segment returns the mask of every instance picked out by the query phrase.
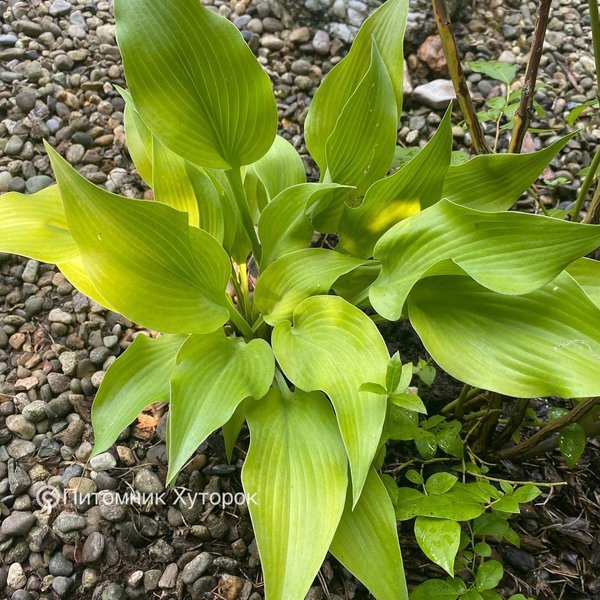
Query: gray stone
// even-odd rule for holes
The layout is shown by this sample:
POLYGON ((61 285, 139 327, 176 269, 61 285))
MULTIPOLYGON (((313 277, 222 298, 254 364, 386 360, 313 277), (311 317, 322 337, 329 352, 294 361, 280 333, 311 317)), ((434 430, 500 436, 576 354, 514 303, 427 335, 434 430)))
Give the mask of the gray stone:
POLYGON ((48 383, 53 393, 59 394, 69 389, 70 385, 70 378, 65 375, 61 373, 50 373, 47 375, 48 383))
POLYGON ((87 523, 85 517, 74 513, 60 513, 56 519, 52 527, 61 533, 67 533, 84 529, 87 523))
POLYGON ((6 425, 9 430, 20 438, 27 440, 31 440, 36 434, 36 427, 31 423, 21 414, 16 415, 10 415, 6 417, 6 425))
POLYGON ((32 423, 38 423, 46 418, 46 403, 40 400, 36 400, 28 404, 23 407, 22 412, 23 417, 32 423))
POLYGON ((328 55, 330 48, 330 39, 329 35, 326 31, 322 30, 318 30, 314 35, 312 43, 314 51, 318 54, 323 55, 328 55))
POLYGON ((127 600, 127 595, 124 589, 119 585, 115 583, 111 583, 103 592, 102 595, 101 600, 127 600))
POLYGON ((261 39, 261 45, 265 48, 275 51, 281 50, 285 44, 281 38, 275 35, 271 34, 264 34, 261 39))
POLYGON ((449 103, 456 99, 456 96, 452 82, 444 79, 438 79, 417 87, 413 91, 413 96, 414 100, 431 108, 439 110, 447 108, 449 103))
POLYGON ((48 11, 51 16, 61 16, 67 14, 71 11, 72 7, 71 3, 65 0, 54 0, 50 6, 48 11))
POLYGON ((47 415, 51 418, 59 418, 64 416, 70 413, 72 409, 72 405, 68 398, 64 395, 62 395, 57 398, 52 399, 47 403, 46 408, 47 415))
POLYGON ((20 536, 25 536, 33 526, 36 521, 34 514, 23 512, 13 512, 3 520, 0 529, 2 534, 9 537, 20 536))
POLYGON ((68 376, 72 376, 75 374, 77 367, 77 353, 68 351, 59 355, 59 359, 64 374, 68 376))
POLYGON ((19 439, 14 439, 7 447, 7 451, 10 456, 15 459, 19 459, 31 454, 35 453, 37 447, 31 441, 19 439))
POLYGON ((73 573, 74 567, 73 563, 69 560, 65 558, 61 552, 56 552, 52 557, 49 562, 48 568, 50 573, 55 576, 62 576, 69 577, 73 573))
POLYGON ((35 92, 31 90, 24 90, 15 95, 15 101, 17 105, 24 113, 28 113, 30 111, 35 107, 37 96, 35 92))
POLYGON ((22 567, 19 563, 15 562, 9 566, 6 582, 9 588, 18 589, 25 587, 27 579, 22 567))
POLYGON ((91 564, 99 560, 103 553, 105 548, 105 538, 100 532, 92 532, 87 538, 83 546, 82 553, 82 562, 85 564, 91 564))
POLYGON ((45 175, 40 175, 29 178, 26 182, 25 186, 27 194, 32 194, 37 192, 49 186, 53 183, 53 180, 49 177, 45 175))
POLYGON ((191 585, 205 573, 209 569, 213 562, 213 557, 207 552, 202 552, 188 563, 184 567, 182 571, 182 579, 187 585, 191 585))
POLYGON ((170 589, 175 587, 178 573, 178 568, 176 563, 169 563, 166 567, 158 583, 158 587, 164 589, 170 589))
POLYGON ((53 308, 50 312, 47 319, 51 322, 63 323, 64 324, 69 325, 73 323, 73 315, 59 308, 53 308))
POLYGON ((59 597, 63 597, 70 592, 74 584, 73 580, 68 577, 60 576, 54 578, 52 583, 52 587, 54 591, 59 597))
POLYGON ((44 299, 39 297, 34 296, 27 299, 25 303, 25 311, 28 316, 34 316, 38 314, 42 311, 44 304, 44 299))
POLYGON ((85 149, 82 145, 78 144, 74 144, 69 147, 66 152, 65 156, 68 162, 72 164, 79 164, 83 158, 85 154, 85 149))
POLYGON ((95 456, 91 458, 88 464, 89 468, 95 471, 107 471, 115 467, 117 463, 116 460, 112 454, 108 452, 104 452, 95 456))
POLYGON ((158 476, 152 471, 149 469, 145 468, 138 471, 134 479, 134 488, 144 494, 150 494, 161 493, 164 489, 164 485, 158 476))
POLYGON ((21 151, 24 144, 24 140, 20 137, 16 135, 12 135, 9 139, 5 147, 4 152, 7 156, 14 156, 18 155, 21 151))
POLYGON ((5 192, 9 190, 9 187, 12 180, 12 175, 7 171, 0 171, 0 192, 5 192))
POLYGON ((162 575, 162 571, 157 569, 153 569, 144 573, 143 582, 145 591, 148 592, 155 590, 158 586, 158 583, 162 575))
POLYGON ((59 71, 68 71, 72 69, 74 65, 74 61, 65 54, 61 53, 55 57, 54 62, 55 67, 59 71))

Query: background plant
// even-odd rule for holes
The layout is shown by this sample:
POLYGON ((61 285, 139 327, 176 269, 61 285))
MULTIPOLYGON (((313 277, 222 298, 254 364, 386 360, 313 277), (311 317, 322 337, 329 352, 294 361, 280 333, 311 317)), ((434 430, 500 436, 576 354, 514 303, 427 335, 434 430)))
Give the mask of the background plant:
MULTIPOLYGON (((276 134, 277 114, 269 80, 233 25, 191 0, 163 4, 150 0, 115 2, 118 37, 130 91, 124 91, 128 145, 139 172, 154 191, 154 202, 120 198, 90 184, 48 147, 58 184, 33 196, 3 195, 0 248, 56 264, 72 283, 102 305, 165 335, 157 338, 139 337, 108 371, 92 409, 97 453, 106 449, 145 406, 156 401, 170 402, 168 429, 169 483, 210 433, 222 427, 229 455, 244 421, 250 426, 251 442, 242 475, 244 488, 259 501, 249 507, 261 556, 267 598, 302 599, 329 550, 380 599, 407 598, 395 519, 425 516, 404 511, 430 497, 413 488, 397 489, 378 473, 388 440, 398 439, 400 425, 427 461, 441 448, 457 453, 461 441, 453 421, 417 421, 427 408, 409 388, 414 368, 391 358, 374 321, 409 318, 437 365, 474 388, 521 398, 548 395, 579 398, 598 394, 600 335, 594 324, 600 314, 596 294, 597 264, 582 257, 600 245, 599 228, 507 211, 568 139, 530 155, 488 155, 453 165, 449 110, 431 142, 390 176, 402 99, 402 37, 408 8, 406 0, 389 0, 365 23, 348 56, 329 74, 316 95, 306 123, 306 142, 321 171, 321 182, 308 183, 297 151, 276 134), (311 247, 314 230, 340 236, 336 250, 311 247)), ((482 478, 460 483, 449 477, 437 489, 433 520, 463 521, 442 512, 447 493, 482 512, 524 488, 499 489, 482 478)), ((474 570, 475 587, 458 593, 489 592, 498 568, 485 562, 474 570)), ((430 365, 419 364, 416 371, 425 384, 431 377, 430 365)), ((428 493, 434 486, 428 477, 421 485, 428 493)))

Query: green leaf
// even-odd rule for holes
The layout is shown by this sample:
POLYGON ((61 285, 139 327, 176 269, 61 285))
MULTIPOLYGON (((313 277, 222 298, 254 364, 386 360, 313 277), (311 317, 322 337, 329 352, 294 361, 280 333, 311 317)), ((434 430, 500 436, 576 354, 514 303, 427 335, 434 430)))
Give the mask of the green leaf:
POLYGON ((387 367, 386 376, 386 389, 390 392, 395 392, 400 384, 403 372, 403 367, 400 355, 398 351, 390 359, 387 367))
POLYGON ((533 484, 526 484, 521 486, 514 491, 513 495, 521 504, 531 502, 542 494, 541 490, 533 484))
POLYGON ((360 385, 359 391, 363 392, 367 392, 379 395, 382 395, 387 397, 388 393, 385 387, 379 384, 375 383, 368 382, 360 385))
POLYGON ((282 137, 277 135, 269 151, 261 158, 246 169, 246 178, 252 173, 258 178, 264 187, 268 201, 270 201, 283 191, 293 186, 306 183, 306 173, 303 161, 293 145, 282 137))
POLYGON ((484 511, 484 499, 473 495, 474 488, 465 486, 456 488, 442 495, 425 495, 418 491, 410 488, 399 488, 399 494, 396 515, 399 520, 407 520, 417 516, 433 517, 458 521, 465 521, 473 519, 481 515, 484 511))
POLYGON ((326 170, 326 144, 345 106, 365 76, 370 66, 372 40, 376 43, 392 83, 398 118, 401 113, 403 92, 403 67, 404 63, 403 42, 409 4, 408 0, 389 0, 367 19, 361 28, 347 56, 334 67, 319 87, 311 105, 305 125, 305 138, 310 153, 324 174, 326 170))
POLYGON ((172 151, 164 144, 155 138, 153 142, 153 183, 154 199, 168 205, 177 210, 186 213, 190 226, 199 227, 200 222, 198 203, 193 185, 188 176, 187 161, 172 151))
POLYGON ((272 351, 267 342, 261 339, 254 339, 247 343, 241 338, 227 337, 221 329, 211 334, 190 336, 181 348, 177 356, 177 364, 171 376, 171 400, 168 437, 169 472, 166 479, 171 482, 198 446, 214 431, 230 420, 239 404, 246 398, 252 397, 258 399, 265 395, 273 382, 274 372, 274 359, 272 351))
POLYGON ((427 410, 423 402, 416 394, 406 393, 402 393, 398 394, 392 394, 390 397, 391 401, 397 406, 401 407, 407 410, 413 411, 420 414, 427 414, 427 410))
POLYGON ((488 557, 491 556, 492 550, 489 544, 488 544, 484 542, 478 542, 473 548, 474 552, 480 556, 484 557, 488 557))
POLYGON ((230 419, 223 425, 222 430, 227 458, 230 463, 231 461, 235 446, 246 419, 246 401, 242 401, 236 408, 230 419))
POLYGON ((415 588, 410 595, 410 600, 456 600, 466 591, 466 587, 464 583, 461 579, 456 579, 445 581, 437 579, 431 579, 427 580, 415 588))
POLYGON ((476 573, 475 580, 476 587, 478 591, 490 590, 496 587, 500 582, 503 576, 504 570, 500 562, 493 560, 483 562, 476 573))
POLYGON ((503 61, 497 61, 480 60, 476 61, 466 61, 465 66, 473 72, 484 74, 493 79, 498 80, 508 85, 512 83, 516 76, 517 68, 514 64, 503 61))
POLYGON ((472 590, 468 590, 465 594, 461 596, 461 600, 485 600, 483 596, 476 590, 474 589, 470 589, 472 590))
POLYGON ((354 270, 338 279, 333 286, 335 293, 347 300, 352 304, 361 308, 370 307, 370 303, 368 297, 368 292, 371 284, 375 281, 379 274, 380 270, 380 266, 376 261, 372 261, 367 264, 354 270))
POLYGON ((92 455, 104 452, 114 443, 125 428, 129 426, 146 407, 156 402, 169 403, 169 378, 174 367, 176 355, 185 340, 185 336, 165 335, 157 339, 152 339, 140 333, 128 348, 108 369, 92 405, 91 415, 95 442, 92 455))
POLYGON ((493 507, 495 510, 500 511, 505 513, 518 514, 520 513, 520 509, 518 499, 511 495, 507 495, 494 502, 493 507))
POLYGON ((297 389, 293 397, 283 397, 277 389, 273 389, 261 400, 250 404, 247 416, 251 434, 250 448, 242 470, 242 482, 247 496, 255 500, 248 503, 264 575, 266 595, 270 598, 296 600, 304 598, 320 568, 329 548, 343 513, 348 482, 346 457, 333 412, 327 399, 319 392, 307 393, 297 389))
POLYGON ((449 473, 443 472, 433 474, 429 477, 426 483, 426 489, 429 494, 438 495, 444 494, 454 487, 458 480, 457 477, 449 473))
POLYGON ((490 212, 508 210, 535 181, 554 157, 575 134, 570 134, 539 151, 531 153, 512 153, 479 155, 460 165, 450 166, 443 183, 443 196, 456 203, 474 209, 490 212))
POLYGON ((577 282, 584 290, 588 296, 596 306, 600 307, 600 261, 587 258, 580 258, 568 266, 566 270, 577 282))
POLYGON ((375 470, 371 468, 359 501, 353 509, 351 493, 348 496, 343 515, 330 548, 331 553, 354 575, 361 581, 378 600, 407 600, 408 596, 398 538, 394 509, 386 488, 375 470))
POLYGON ((124 124, 127 146, 132 159, 140 175, 150 187, 153 183, 153 162, 152 158, 153 150, 153 142, 151 132, 142 120, 135 108, 133 101, 129 92, 118 86, 115 87, 125 102, 124 117, 124 124))
POLYGON ((200 3, 187 0, 175 0, 165 3, 148 0, 115 0, 115 11, 118 41, 123 59, 126 77, 136 108, 143 121, 166 146, 194 164, 206 167, 224 169, 253 163, 263 156, 273 143, 277 126, 277 111, 268 76, 257 61, 237 28, 228 20, 210 11, 200 3))
POLYGON ((559 446, 561 453, 564 458, 566 463, 569 468, 574 468, 584 452, 586 444, 586 433, 582 426, 577 423, 572 423, 561 430, 559 437, 559 446))
POLYGON ((551 281, 570 263, 600 245, 600 227, 563 221, 541 216, 514 212, 488 213, 462 207, 443 199, 435 205, 397 224, 380 239, 375 248, 375 258, 382 263, 382 271, 368 293, 376 311, 387 319, 396 320, 401 316, 405 300, 415 283, 435 267, 446 260, 451 261, 474 279, 491 290, 504 294, 524 294, 541 287, 551 281))
POLYGON ((570 126, 573 126, 583 111, 587 108, 598 105, 598 99, 592 99, 594 100, 589 100, 585 102, 578 105, 569 111, 567 121, 570 126))
POLYGON ((339 225, 340 249, 354 255, 368 257, 372 256, 374 246, 384 233, 397 223, 416 213, 420 210, 437 202, 441 197, 444 178, 449 167, 452 144, 451 113, 449 108, 444 118, 430 142, 407 164, 392 175, 374 183, 368 190, 361 205, 356 208, 345 206, 339 225))
POLYGON ((374 39, 371 48, 371 65, 343 109, 337 120, 335 128, 327 140, 326 151, 327 170, 331 181, 357 187, 356 194, 360 195, 375 181, 386 175, 391 165, 396 145, 398 116, 394 100, 394 91, 391 80, 374 39))
POLYGON ((539 290, 520 296, 501 295, 486 289, 467 277, 432 277, 420 282, 411 295, 409 302, 409 317, 427 350, 441 368, 456 378, 473 386, 520 398, 554 396, 577 398, 600 394, 600 380, 597 375, 600 362, 600 331, 596 325, 600 320, 600 308, 596 307, 568 274, 564 273, 539 290))
POLYGON ((331 195, 332 191, 341 188, 336 184, 326 184, 308 183, 294 186, 285 190, 279 194, 269 203, 261 214, 258 226, 258 234, 263 249, 261 263, 263 269, 277 258, 294 251, 304 249, 309 246, 314 232, 314 228, 306 210, 320 199, 331 195))
POLYGON ((415 536, 418 544, 421 549, 428 558, 441 567, 452 577, 454 576, 454 561, 458 552, 461 533, 460 525, 456 521, 444 519, 439 519, 420 516, 416 518, 414 526, 415 536))
POLYGON ((267 323, 274 326, 280 321, 291 318, 294 311, 300 302, 311 296, 327 294, 336 280, 342 275, 349 272, 366 262, 324 248, 308 248, 287 254, 269 265, 260 275, 255 290, 255 304, 267 323))
POLYGON ((349 459, 352 476, 354 504, 358 501, 372 461, 378 448, 386 412, 386 398, 379 395, 359 391, 360 385, 369 382, 385 385, 385 375, 389 356, 385 342, 371 319, 359 310, 342 299, 334 296, 316 296, 305 300, 297 306, 294 312, 293 322, 283 321, 277 324, 272 334, 272 345, 276 358, 289 380, 302 389, 324 391, 332 401, 349 459))
POLYGON ((204 333, 213 331, 229 320, 225 292, 230 273, 230 264, 226 253, 214 238, 206 232, 188 227, 187 216, 162 203, 128 199, 111 194, 93 185, 75 171, 51 148, 47 147, 63 201, 68 224, 78 246, 86 273, 94 286, 110 305, 130 319, 153 329, 170 333, 204 333))

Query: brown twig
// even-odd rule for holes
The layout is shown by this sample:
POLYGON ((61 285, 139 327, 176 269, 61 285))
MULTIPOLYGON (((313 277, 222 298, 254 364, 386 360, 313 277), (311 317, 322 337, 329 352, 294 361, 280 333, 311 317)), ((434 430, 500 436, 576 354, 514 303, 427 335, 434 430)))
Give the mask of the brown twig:
POLYGON ((538 70, 542 53, 543 45, 548 24, 551 5, 551 0, 541 0, 539 13, 535 28, 531 51, 526 71, 525 79, 522 90, 519 107, 515 114, 513 134, 508 152, 519 153, 521 149, 525 135, 528 129, 532 109, 538 70))
POLYGON ((472 98, 469 91, 460 60, 456 41, 452 29, 452 25, 447 7, 446 0, 432 0, 435 17, 448 67, 460 107, 471 135, 474 149, 477 154, 486 154, 491 152, 485 138, 484 132, 477 117, 472 98))
POLYGON ((498 423, 503 402, 503 396, 497 393, 490 393, 490 398, 488 406, 487 414, 481 419, 477 439, 473 447, 474 451, 478 454, 484 454, 489 447, 490 441, 498 423))
POLYGON ((529 406, 529 399, 516 399, 510 416, 504 428, 491 442, 490 449, 494 451, 502 447, 507 442, 508 442, 521 425, 522 421, 529 406))
POLYGON ((584 217, 583 223, 590 224, 600 224, 600 183, 598 183, 594 196, 591 202, 587 213, 585 219, 584 217))
POLYGON ((581 401, 570 411, 566 414, 545 426, 529 438, 519 444, 505 450, 498 452, 494 457, 499 460, 504 460, 508 459, 513 460, 529 456, 539 444, 543 442, 568 425, 579 421, 593 409, 600 404, 600 397, 593 397, 581 401))

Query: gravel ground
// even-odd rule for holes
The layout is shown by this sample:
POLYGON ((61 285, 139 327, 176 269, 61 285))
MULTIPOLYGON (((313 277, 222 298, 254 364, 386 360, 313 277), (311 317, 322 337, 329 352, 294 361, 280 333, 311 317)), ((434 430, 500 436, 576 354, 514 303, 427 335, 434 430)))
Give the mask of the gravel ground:
MULTIPOLYGON (((202 494, 240 492, 241 451, 232 465, 226 465, 222 444, 216 436, 203 446, 178 479, 178 490, 161 497, 165 473, 164 407, 155 407, 122 435, 116 447, 87 463, 93 440, 89 419, 91 402, 107 368, 140 332, 133 323, 80 295, 53 266, 0 254, 0 554, 0 597, 15 600, 61 597, 112 600, 127 598, 213 598, 259 600, 262 596, 259 562, 245 505, 215 506, 191 500, 202 494), (154 501, 121 506, 114 503, 115 493, 155 494, 154 501), (90 496, 62 497, 62 489, 94 493, 90 496), (61 498, 49 508, 43 500, 61 498)), ((149 197, 126 152, 123 127, 123 103, 112 84, 124 85, 110 2, 25 1, 0 1, 0 192, 15 191, 33 193, 53 182, 42 142, 45 138, 90 180, 127 197, 149 197)), ((318 82, 346 52, 356 23, 350 18, 361 2, 350 2, 340 21, 348 30, 315 24, 314 19, 291 26, 275 16, 272 1, 227 2, 216 0, 207 4, 235 22, 271 77, 278 102, 282 133, 305 156, 301 127, 318 82)), ((539 79, 549 85, 536 95, 548 113, 538 124, 555 130, 527 139, 528 149, 544 146, 566 131, 566 115, 575 104, 595 97, 595 77, 586 4, 578 0, 555 0, 539 79)), ((406 101, 399 142, 408 145, 423 144, 439 123, 449 92, 440 46, 423 25, 408 30, 406 101)), ((476 2, 457 30, 464 59, 500 59, 516 63, 523 74, 536 3, 513 0, 476 2)), ((582 118, 582 131, 543 175, 548 180, 562 176, 567 182, 561 186, 541 185, 538 191, 546 204, 569 207, 581 182, 580 169, 588 164, 600 138, 600 122, 582 118)), ((333 562, 326 563, 309 598, 350 599, 368 598, 364 588, 333 562)), ((559 598, 562 587, 551 580, 555 573, 526 552, 516 560, 513 590, 544 582, 540 598, 559 598)), ((576 581, 562 598, 600 598, 600 573, 587 563, 582 572, 573 567, 566 579, 576 581)), ((504 92, 497 83, 474 73, 468 77, 477 103, 504 92)), ((468 136, 458 124, 454 129, 456 149, 469 145, 468 136)), ((431 16, 419 11, 411 13, 411 23, 431 23, 431 16)), ((589 561, 584 544, 573 560, 589 561)), ((494 142, 495 124, 487 124, 490 142, 494 142)), ((306 158, 307 172, 314 177, 314 165, 306 158)), ((507 135, 500 135, 499 148, 507 147, 507 135)))

